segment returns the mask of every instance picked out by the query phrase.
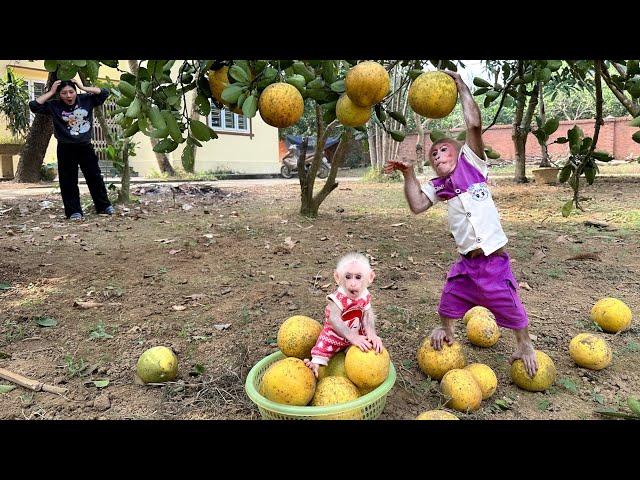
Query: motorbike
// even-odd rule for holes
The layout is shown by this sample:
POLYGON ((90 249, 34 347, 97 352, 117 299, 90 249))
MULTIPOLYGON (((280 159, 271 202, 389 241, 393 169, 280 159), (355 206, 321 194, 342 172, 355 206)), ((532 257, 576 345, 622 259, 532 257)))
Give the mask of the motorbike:
MULTIPOLYGON (((291 178, 298 173, 298 159, 300 155, 299 147, 293 143, 289 148, 287 154, 282 159, 283 164, 280 171, 283 178, 287 179, 291 178)), ((317 172, 317 177, 323 179, 328 177, 331 167, 326 156, 324 154, 322 160, 317 172)), ((312 151, 306 155, 305 162, 305 174, 308 170, 313 160, 314 152, 312 151)))

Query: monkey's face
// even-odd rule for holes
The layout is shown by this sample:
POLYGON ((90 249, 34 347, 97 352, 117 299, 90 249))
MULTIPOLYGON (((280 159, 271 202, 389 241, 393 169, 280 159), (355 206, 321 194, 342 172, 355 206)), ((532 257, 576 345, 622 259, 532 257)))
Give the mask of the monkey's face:
POLYGON ((334 271, 334 278, 337 284, 343 288, 347 293, 348 298, 356 300, 373 281, 375 277, 374 271, 357 261, 353 261, 344 266, 343 271, 334 271))

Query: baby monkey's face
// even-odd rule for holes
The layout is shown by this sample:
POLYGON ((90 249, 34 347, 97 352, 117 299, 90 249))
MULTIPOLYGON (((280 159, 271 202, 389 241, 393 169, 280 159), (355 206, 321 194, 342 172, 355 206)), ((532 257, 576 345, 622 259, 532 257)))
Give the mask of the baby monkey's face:
POLYGON ((373 281, 375 277, 375 273, 367 266, 357 261, 353 261, 344 266, 343 271, 334 271, 334 278, 337 284, 346 290, 348 298, 357 299, 362 293, 373 281))

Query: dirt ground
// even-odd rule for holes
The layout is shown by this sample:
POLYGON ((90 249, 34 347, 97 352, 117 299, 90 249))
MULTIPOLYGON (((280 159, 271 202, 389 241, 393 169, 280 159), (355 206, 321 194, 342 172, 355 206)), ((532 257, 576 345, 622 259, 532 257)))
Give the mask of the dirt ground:
MULTIPOLYGON (((431 381, 417 368, 416 349, 438 322, 435 311, 448 267, 456 257, 454 241, 448 234, 444 204, 416 217, 407 210, 400 183, 377 184, 343 183, 325 201, 316 220, 299 217, 299 188, 296 184, 217 186, 214 181, 209 188, 149 187, 130 208, 119 207, 114 218, 89 214, 82 224, 64 221, 60 195, 50 194, 0 201, 0 367, 45 382, 70 389, 65 396, 16 388, 0 395, 0 419, 259 419, 261 414, 244 393, 244 381, 252 365, 276 350, 275 339, 279 325, 292 314, 304 314, 321 321, 327 292, 332 288, 332 272, 338 257, 352 249, 367 253, 378 276, 370 288, 378 317, 378 329, 399 374, 380 419, 411 419, 424 410, 440 407, 444 401, 436 381, 431 381), (137 357, 146 349, 159 344, 173 348, 181 363, 177 381, 163 386, 136 385, 133 376, 137 357)), ((505 329, 495 347, 483 348, 470 345, 463 328, 456 329, 468 361, 491 365, 499 379, 498 391, 474 413, 458 415, 465 419, 599 419, 596 408, 618 408, 623 412, 629 395, 640 396, 640 295, 640 178, 602 178, 583 192, 586 211, 563 218, 559 210, 570 197, 568 186, 517 185, 500 178, 491 188, 510 242, 508 246, 536 347, 550 355, 559 370, 555 385, 545 393, 528 393, 511 384, 507 360, 514 346, 513 335, 505 329), (596 299, 611 295, 625 301, 635 314, 632 329, 617 335, 602 333, 614 351, 613 365, 599 372, 578 368, 568 355, 569 340, 580 332, 598 332, 588 315, 596 299)))

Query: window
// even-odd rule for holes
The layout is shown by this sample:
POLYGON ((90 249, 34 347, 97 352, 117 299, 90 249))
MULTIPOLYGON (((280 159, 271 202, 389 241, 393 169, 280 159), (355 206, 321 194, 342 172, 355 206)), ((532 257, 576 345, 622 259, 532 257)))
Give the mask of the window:
MULTIPOLYGON (((28 89, 29 99, 30 101, 35 99, 45 93, 45 89, 46 83, 44 82, 29 80, 24 79, 24 88, 28 89)), ((32 123, 36 115, 30 112, 30 124, 32 123)))
POLYGON ((236 114, 226 109, 220 109, 213 105, 212 105, 209 117, 209 124, 215 131, 245 134, 251 134, 250 127, 250 122, 248 118, 243 115, 236 114))

